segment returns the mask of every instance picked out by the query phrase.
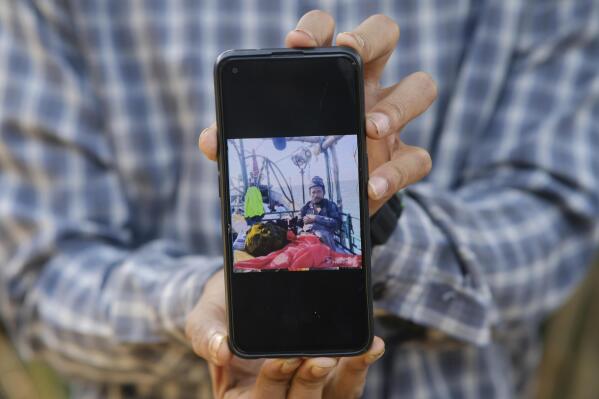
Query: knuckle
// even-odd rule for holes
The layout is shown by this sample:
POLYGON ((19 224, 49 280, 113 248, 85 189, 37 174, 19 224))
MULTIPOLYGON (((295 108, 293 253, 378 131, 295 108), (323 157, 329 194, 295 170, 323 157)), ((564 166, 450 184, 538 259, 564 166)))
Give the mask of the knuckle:
POLYGON ((404 187, 407 182, 407 177, 406 173, 402 167, 396 162, 392 162, 390 165, 389 174, 391 187, 389 192, 395 192, 404 187))
POLYGON ((205 353, 203 346, 203 342, 204 340, 201 335, 197 334, 196 335, 192 335, 190 338, 191 347, 194 353, 200 357, 204 357, 205 353))
POLYGON ((202 327, 198 325, 194 320, 188 320, 185 327, 185 335, 191 345, 193 352, 202 357, 203 350, 202 344, 202 340, 203 334, 202 327))
POLYGON ((429 173, 431 171, 432 167, 432 159, 428 151, 418 147, 416 147, 415 152, 415 156, 417 157, 419 166, 421 171, 423 171, 425 175, 429 173))
POLYGON ((295 377, 296 383, 304 387, 309 390, 314 390, 320 387, 324 383, 326 376, 324 377, 308 377, 304 375, 299 374, 295 377))
POLYGON ((399 32, 399 27, 395 21, 390 17, 382 13, 373 14, 370 18, 373 23, 375 23, 382 28, 386 30, 399 32))
POLYGON ((333 28, 335 24, 335 20, 332 15, 324 11, 321 11, 319 16, 325 20, 324 22, 329 26, 333 26, 333 28))
POLYGON ((429 94, 431 101, 435 99, 438 95, 438 91, 437 84, 429 73, 421 71, 413 73, 413 78, 417 81, 423 93, 429 94))
POLYGON ((206 356, 208 352, 209 338, 208 334, 206 334, 206 331, 199 328, 194 336, 193 336, 191 341, 194 352, 198 355, 202 357, 206 356))
POLYGON ((321 46, 326 44, 330 39, 334 32, 335 28, 335 19, 328 13, 319 9, 315 9, 308 12, 301 17, 297 25, 297 27, 309 33, 316 40, 317 44, 321 46))
POLYGON ((347 363, 346 367, 348 374, 355 375, 353 376, 358 376, 367 371, 369 367, 369 366, 366 362, 364 357, 362 356, 361 356, 351 360, 355 360, 347 363))
POLYGON ((383 102, 381 106, 385 113, 390 117, 391 121, 391 125, 392 129, 399 130, 404 123, 407 116, 407 107, 403 102, 399 101, 394 101, 388 100, 383 102))
POLYGON ((330 14, 325 11, 318 9, 307 12, 302 18, 303 21, 308 20, 312 20, 317 21, 320 26, 324 26, 329 31, 332 26, 333 30, 335 25, 335 20, 330 14))
POLYGON ((268 385, 275 387, 285 387, 289 385, 290 383, 290 376, 288 375, 273 374, 268 376, 264 376, 264 379, 267 381, 268 385))
POLYGON ((375 50, 370 41, 366 39, 364 35, 358 32, 354 32, 350 33, 352 34, 358 43, 362 45, 363 58, 364 58, 366 62, 372 61, 373 57, 374 59, 376 54, 374 52, 375 50))
POLYGON ((400 28, 398 24, 390 17, 384 14, 380 13, 369 17, 373 20, 371 22, 375 23, 377 27, 378 25, 389 37, 390 41, 394 44, 399 39, 400 33, 400 28))
POLYGON ((319 9, 314 9, 312 10, 307 12, 304 16, 305 17, 310 17, 327 18, 327 17, 332 20, 332 19, 331 15, 324 11, 319 9))
POLYGON ((186 338, 190 341, 191 341, 194 335, 194 325, 190 318, 188 318, 188 319, 186 322, 184 332, 186 338))
POLYGON ((211 332, 209 328, 202 323, 195 319, 191 319, 186 323, 185 330, 185 334, 191 345, 193 351, 199 356, 203 357, 207 356, 208 352, 209 342, 211 336, 211 332))

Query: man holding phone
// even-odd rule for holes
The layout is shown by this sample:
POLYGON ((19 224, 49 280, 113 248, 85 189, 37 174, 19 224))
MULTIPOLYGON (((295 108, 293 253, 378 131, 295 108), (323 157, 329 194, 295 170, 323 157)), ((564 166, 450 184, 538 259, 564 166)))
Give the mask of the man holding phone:
MULTIPOLYGON (((363 389, 365 397, 515 397, 527 394, 538 356, 540 322, 567 297, 581 277, 598 241, 598 102, 597 1, 472 2, 440 0, 412 2, 324 2, 336 19, 304 2, 159 1, 145 2, 101 1, 68 2, 31 0, 0 2, 0 312, 2 321, 22 354, 40 356, 68 379, 72 398, 165 398, 210 397, 206 368, 193 351, 208 361, 217 397, 356 397, 363 389), (438 333, 398 338, 405 326, 387 337, 385 358, 380 361, 385 345, 378 337, 365 355, 347 358, 271 359, 260 362, 233 358, 227 347, 223 283, 216 166, 199 158, 195 145, 197 133, 212 120, 212 66, 217 53, 228 48, 277 47, 285 33, 303 13, 297 28, 285 38, 288 47, 317 47, 335 44, 353 47, 364 60, 368 143, 370 212, 373 216, 373 267, 375 306, 394 320, 408 320, 438 333), (417 70, 430 71, 438 85, 439 101, 415 121, 438 94, 429 76, 417 70), (394 192, 406 186, 400 220, 394 192), (389 59, 400 35, 395 20, 403 27, 397 58, 389 59), (424 148, 431 152, 436 166, 429 178, 430 158, 424 148), (353 31, 334 35, 335 24, 353 31)), ((216 125, 200 136, 200 146, 209 159, 216 158, 216 125)))
MULTIPOLYGON (((407 78, 394 87, 395 95, 391 89, 386 89, 387 98, 380 102, 378 79, 390 55, 389 50, 395 47, 395 39, 384 34, 392 29, 381 28, 385 22, 379 16, 366 20, 355 32, 338 34, 336 43, 349 46, 359 51, 366 63, 366 79, 367 126, 370 169, 369 195, 371 202, 371 212, 376 211, 393 193, 419 180, 429 171, 430 161, 418 150, 406 148, 396 134, 403 129, 408 121, 422 112, 434 97, 432 86, 421 74, 411 81, 407 78), (379 72, 373 80, 373 71, 379 72), (384 148, 389 145, 390 152, 384 148)), ((471 397, 510 397, 529 394, 531 387, 530 378, 534 365, 531 359, 514 357, 512 366, 518 371, 510 387, 506 387, 504 376, 495 381, 491 374, 487 376, 484 365, 489 354, 487 350, 494 351, 497 345, 503 345, 501 340, 489 345, 489 331, 470 329, 469 324, 477 319, 478 306, 467 305, 462 299, 455 302, 465 306, 456 313, 463 323, 452 327, 453 321, 446 324, 434 314, 416 316, 413 310, 405 309, 405 315, 412 314, 412 320, 421 318, 423 324, 435 326, 436 331, 423 332, 417 328, 415 334, 398 334, 390 340, 397 342, 403 342, 406 349, 394 349, 391 356, 397 356, 382 365, 376 365, 376 377, 384 376, 383 382, 375 378, 376 382, 365 391, 369 397, 395 397, 405 390, 408 397, 415 396, 418 391, 425 397, 470 397, 460 386, 455 393, 443 382, 437 381, 437 385, 433 382, 426 388, 418 383, 418 388, 413 387, 414 381, 410 379, 410 373, 398 380, 393 380, 394 372, 399 372, 406 367, 401 357, 406 356, 417 362, 430 363, 426 358, 412 357, 411 350, 418 348, 425 353, 429 351, 439 351, 440 359, 446 356, 447 365, 448 369, 434 361, 429 365, 446 374, 461 362, 456 356, 460 350, 466 349, 454 339, 464 340, 484 346, 481 353, 474 355, 477 350, 470 346, 471 356, 482 356, 471 364, 479 364, 478 370, 463 374, 459 373, 454 376, 456 383, 476 376, 479 390, 471 397), (450 335, 439 334, 440 331, 450 335)), ((196 352, 209 361, 212 373, 214 386, 222 396, 227 392, 241 397, 263 391, 265 368, 258 372, 253 386, 248 380, 236 386, 235 381, 240 381, 235 367, 231 367, 231 355, 225 345, 214 345, 211 350, 210 342, 221 342, 218 331, 224 334, 223 307, 224 302, 220 294, 203 297, 189 319, 188 327, 200 322, 206 325, 213 325, 211 341, 203 329, 203 343, 195 347, 196 352), (207 309, 221 307, 220 313, 211 313, 207 309)), ((296 30, 288 35, 286 41, 288 45, 302 47, 330 45, 333 23, 328 16, 320 13, 311 13, 301 19, 296 30)), ((343 380, 344 369, 352 360, 343 358, 329 378, 314 384, 315 398, 322 392, 324 397, 354 397, 359 395, 359 385, 353 385, 348 381, 340 386, 334 383, 343 380), (339 389, 343 394, 338 396, 339 389)), ((524 343, 531 345, 531 337, 535 336, 533 324, 528 326, 526 322, 502 337, 516 345, 524 343)), ((200 138, 200 147, 208 158, 213 159, 216 155, 216 127, 213 125, 204 131, 200 138)), ((393 257, 400 257, 401 260, 418 264, 417 258, 427 254, 419 250, 410 255, 401 257, 397 252, 387 250, 385 255, 378 253, 379 259, 401 267, 393 257)), ((467 276, 475 270, 468 269, 473 265, 459 264, 467 261, 475 253, 469 253, 470 249, 459 248, 460 256, 465 258, 456 263, 455 259, 446 265, 439 265, 445 267, 453 263, 460 268, 463 275, 467 276)), ((449 305, 463 294, 443 289, 444 293, 438 305, 448 313, 457 311, 449 305)), ((429 217, 436 221, 443 230, 448 229, 453 230, 443 221, 445 216, 439 207, 442 202, 431 206, 429 217)), ((279 397, 285 397, 284 392, 291 393, 290 398, 295 392, 296 377, 301 380, 302 373, 298 373, 294 377, 282 378, 284 387, 279 393, 279 397)), ((400 236, 406 238, 426 224, 423 220, 411 215, 412 222, 406 222, 413 231, 402 230, 400 236)), ((510 308, 505 322, 514 322, 513 317, 517 315, 528 315, 531 310, 510 308)), ((358 373, 357 381, 363 381, 369 362, 365 361, 360 368, 354 358, 354 366, 358 373)), ((208 284, 218 291, 222 291, 222 276, 218 276, 208 284)), ((573 54, 589 56, 585 46, 573 46, 571 50, 573 54)), ((501 205, 509 208, 511 205, 518 207, 527 202, 523 197, 501 205)), ((565 280, 553 280, 556 292, 565 287, 565 280)), ((394 323, 401 330, 410 331, 414 327, 404 323, 394 323)), ((376 300, 385 295, 393 296, 388 287, 384 292, 375 293, 376 300)), ((588 226, 587 234, 593 231, 597 232, 596 220, 588 226)), ((593 168, 599 172, 599 164, 592 162, 593 166, 586 164, 586 168, 593 168)), ((499 194, 488 188, 485 194, 494 197, 499 194)), ((471 232, 478 234, 486 229, 479 226, 471 232)), ((373 233, 382 237, 383 242, 387 239, 388 233, 373 233)), ((415 195, 414 200, 426 202, 426 198, 415 195)), ((588 235, 587 245, 598 240, 588 235)), ((373 229, 378 230, 377 222, 386 225, 384 221, 377 219, 373 229)), ((590 257, 584 257, 583 264, 587 265, 590 257)), ((580 151, 581 147, 573 145, 572 150, 580 151)), ((375 284, 375 288, 385 286, 380 282, 375 284)), ((551 267, 547 267, 546 273, 553 273, 551 267)), ((583 125, 581 129, 588 129, 591 125, 583 125)), ((520 245, 519 239, 514 237, 516 243, 520 245)), ((454 222, 459 224, 460 220, 454 218, 454 222)), ((469 225, 464 220, 462 227, 469 225)), ((518 347, 517 352, 522 352, 522 347, 518 347)), ((395 214, 387 211, 386 216, 395 214)), ((537 306, 551 306, 546 303, 537 306)), ((416 207, 410 212, 418 212, 416 207)), ((468 276, 477 279, 481 276, 468 276)), ((276 387, 279 381, 272 383, 276 387)), ((453 215, 458 218, 459 212, 453 215)), ((596 6, 594 14, 598 14, 596 6)), ((499 291, 494 295, 502 295, 499 291)), ((536 346, 529 347, 531 351, 536 346)), ((445 234, 452 234, 445 230, 445 234)), ((537 72, 542 76, 543 72, 537 72)), ((401 290, 399 285, 396 289, 401 290)))
MULTIPOLYGON (((348 398, 360 396, 369 366, 383 355, 384 345, 381 339, 377 337, 369 351, 361 356, 337 359, 331 358, 314 358, 303 361, 298 358, 283 360, 244 360, 233 357, 226 342, 224 280, 220 271, 207 283, 204 294, 188 318, 187 335, 192 342, 195 351, 209 362, 213 386, 217 397, 311 397, 348 398), (280 373, 285 368, 289 373, 280 373)), ((373 139, 368 142, 370 178, 369 189, 369 206, 371 214, 375 212, 404 187, 424 177, 430 171, 431 161, 427 152, 420 148, 404 144, 389 132, 396 131, 426 110, 436 96, 436 87, 431 78, 423 73, 415 73, 405 78, 391 90, 378 91, 369 86, 370 79, 378 81, 398 39, 399 29, 395 23, 387 17, 380 15, 365 20, 355 31, 338 34, 335 44, 351 47, 359 53, 363 60, 367 90, 365 101, 374 116, 367 122, 367 135, 373 139), (387 115, 393 119, 386 125, 377 126, 377 109, 379 117, 387 115), (364 43, 362 38, 369 38, 370 42, 364 43), (399 108, 404 109, 401 114, 396 113, 399 108)), ((312 11, 301 18, 296 29, 288 34, 285 42, 288 47, 328 46, 332 44, 334 23, 329 15, 320 11, 312 11)), ((200 148, 209 159, 216 160, 216 124, 202 131, 199 141, 200 148)), ((315 177, 310 184, 312 198, 302 210, 314 203, 318 204, 324 194, 324 184, 320 177, 315 177)))

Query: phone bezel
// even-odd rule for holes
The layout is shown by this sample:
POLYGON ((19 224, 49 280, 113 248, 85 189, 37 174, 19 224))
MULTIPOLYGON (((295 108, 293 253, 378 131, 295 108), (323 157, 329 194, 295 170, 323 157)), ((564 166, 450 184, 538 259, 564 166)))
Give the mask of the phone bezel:
POLYGON ((218 148, 219 192, 221 198, 223 245, 227 310, 227 321, 229 329, 229 337, 228 341, 230 348, 237 356, 245 358, 281 357, 346 356, 352 356, 361 354, 368 350, 374 337, 371 283, 369 217, 368 213, 366 183, 368 175, 368 166, 365 130, 363 77, 363 66, 360 56, 355 50, 345 47, 326 47, 328 48, 291 49, 283 48, 279 49, 229 50, 222 53, 218 56, 214 66, 214 73, 217 126, 223 126, 224 120, 222 98, 222 83, 220 78, 226 65, 233 60, 263 60, 271 58, 282 59, 336 57, 345 57, 350 59, 355 67, 360 129, 357 134, 358 144, 362 149, 359 165, 361 213, 360 211, 363 246, 362 250, 364 287, 367 310, 367 329, 368 333, 366 341, 357 347, 344 350, 309 350, 276 352, 262 351, 258 353, 245 351, 237 343, 235 336, 235 327, 231 313, 233 302, 232 282, 233 274, 233 259, 230 238, 231 221, 230 217, 229 188, 226 153, 224 149, 224 132, 219 131, 218 148))

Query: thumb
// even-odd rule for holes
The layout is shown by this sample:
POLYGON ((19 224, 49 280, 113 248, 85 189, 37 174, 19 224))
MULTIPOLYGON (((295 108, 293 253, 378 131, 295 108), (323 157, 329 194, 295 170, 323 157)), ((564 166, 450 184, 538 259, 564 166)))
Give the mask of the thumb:
POLYGON ((225 303, 224 277, 222 270, 216 274, 207 282, 203 293, 195 307, 188 316, 185 330, 187 338, 190 340, 193 351, 208 362, 217 366, 223 366, 228 364, 232 358, 232 354, 229 349, 227 342, 227 333, 225 303))

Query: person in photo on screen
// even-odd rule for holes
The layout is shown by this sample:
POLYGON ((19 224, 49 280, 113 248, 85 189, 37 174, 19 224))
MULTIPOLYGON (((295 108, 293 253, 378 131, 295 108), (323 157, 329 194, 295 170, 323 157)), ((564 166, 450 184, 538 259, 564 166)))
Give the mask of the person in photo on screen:
POLYGON ((325 186, 322 178, 318 176, 314 176, 309 187, 309 191, 311 198, 302 208, 300 215, 304 224, 303 228, 303 232, 311 233, 319 237, 321 241, 334 250, 336 249, 335 240, 335 231, 340 228, 341 222, 341 217, 337 205, 324 197, 325 193, 325 186))

